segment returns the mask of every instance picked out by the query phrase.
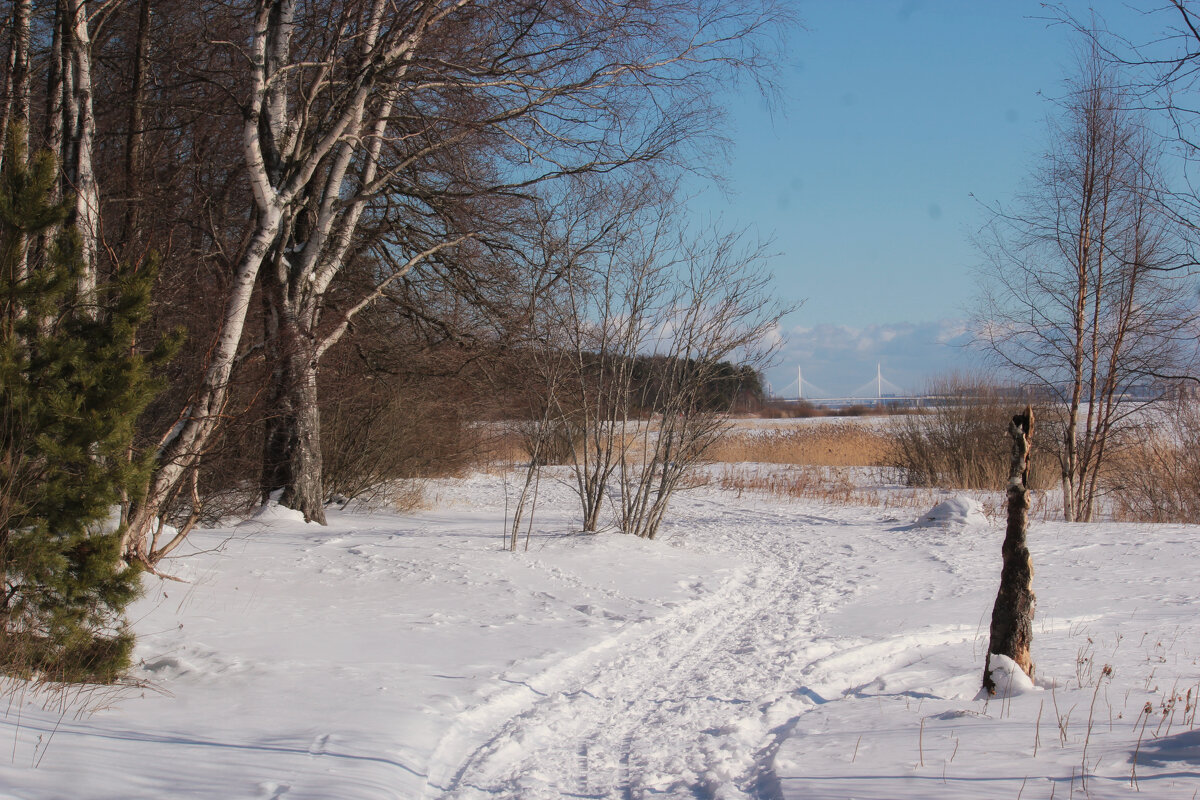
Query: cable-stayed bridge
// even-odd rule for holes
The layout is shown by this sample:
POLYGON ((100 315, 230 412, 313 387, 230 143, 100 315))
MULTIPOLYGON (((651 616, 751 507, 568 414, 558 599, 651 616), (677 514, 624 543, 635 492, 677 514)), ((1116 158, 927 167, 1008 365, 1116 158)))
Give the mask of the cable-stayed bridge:
POLYGON ((796 378, 780 390, 768 386, 768 394, 772 399, 804 401, 822 405, 834 405, 848 403, 898 401, 908 401, 916 398, 899 386, 883 376, 881 364, 877 364, 876 375, 845 396, 837 396, 804 378, 802 368, 797 368, 796 378))
MULTIPOLYGON (((836 395, 804 378, 802 368, 797 368, 795 379, 781 389, 767 385, 767 397, 775 402, 794 403, 803 402, 821 406, 877 405, 914 406, 933 406, 959 403, 963 401, 963 393, 954 391, 930 392, 910 392, 883 376, 881 364, 877 364, 876 375, 846 395, 836 395)), ((1057 387, 1059 394, 1055 394, 1054 387, 998 383, 989 391, 1011 397, 1014 402, 1024 403, 1039 398, 1043 400, 1066 396, 1069 387, 1057 387)), ((1181 388, 1162 381, 1124 387, 1117 398, 1124 401, 1148 402, 1177 396, 1181 388)))

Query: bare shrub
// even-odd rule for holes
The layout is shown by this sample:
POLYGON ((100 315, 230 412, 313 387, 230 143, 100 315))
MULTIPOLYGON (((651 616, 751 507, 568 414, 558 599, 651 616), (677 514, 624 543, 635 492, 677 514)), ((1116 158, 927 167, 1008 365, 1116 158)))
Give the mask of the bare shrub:
POLYGON ((458 406, 432 396, 425 387, 404 383, 376 386, 369 381, 352 390, 344 389, 323 408, 322 445, 324 452, 324 491, 326 502, 372 497, 385 493, 392 502, 419 501, 420 493, 407 490, 397 493, 392 491, 397 485, 421 478, 458 474, 470 462, 474 448, 474 440, 458 406))
MULTIPOLYGON (((742 233, 727 233, 716 226, 689 229, 678 196, 649 173, 642 184, 578 181, 547 218, 533 254, 541 274, 562 274, 560 282, 545 290, 530 316, 528 356, 537 379, 526 384, 534 400, 528 406, 543 419, 533 443, 539 446, 548 438, 546 424, 557 416, 571 446, 571 464, 585 532, 599 531, 605 509, 612 505, 615 525, 623 532, 645 538, 655 537, 674 492, 695 485, 694 473, 727 428, 734 409, 762 393, 758 368, 768 363, 778 345, 773 329, 787 307, 772 299, 765 246, 742 233)), ((536 487, 536 476, 527 473, 526 486, 536 487)))
POLYGON ((885 406, 877 406, 860 403, 855 403, 844 407, 837 412, 842 416, 856 417, 869 416, 887 413, 885 406))
MULTIPOLYGON (((923 413, 903 416, 890 428, 892 439, 888 465, 898 469, 905 483, 911 486, 993 490, 1003 489, 1007 482, 1008 445, 1005 424, 1010 417, 1015 391, 997 386, 978 376, 953 375, 933 382, 926 393, 938 400, 923 413)), ((1046 488, 1054 472, 1050 457, 1035 458, 1030 479, 1035 488, 1046 488)))
POLYGON ((540 466, 569 465, 574 463, 574 455, 582 445, 584 432, 577 424, 567 419, 559 418, 551 418, 543 421, 539 420, 520 421, 514 424, 515 429, 526 455, 540 466))

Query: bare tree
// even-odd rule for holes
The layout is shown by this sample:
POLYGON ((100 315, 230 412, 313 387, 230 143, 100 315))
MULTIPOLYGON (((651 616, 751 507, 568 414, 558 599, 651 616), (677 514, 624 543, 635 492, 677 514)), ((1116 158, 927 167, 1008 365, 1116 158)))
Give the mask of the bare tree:
POLYGON ((748 240, 745 234, 724 232, 715 227, 705 231, 683 230, 662 249, 675 258, 665 294, 655 300, 644 322, 649 322, 647 343, 655 373, 646 381, 638 381, 643 393, 636 406, 655 412, 655 426, 630 418, 628 405, 618 423, 622 438, 636 438, 641 446, 623 449, 619 470, 622 531, 647 538, 655 538, 673 493, 688 486, 708 450, 726 430, 735 399, 712 391, 725 383, 730 364, 753 370, 767 366, 779 342, 773 333, 780 317, 791 308, 770 296, 771 275, 765 271, 766 245, 748 240))
POLYGON ((714 121, 713 90, 724 76, 765 68, 764 35, 785 16, 775 7, 756 3, 712 4, 698 0, 631 5, 556 3, 476 3, 423 0, 400 12, 381 2, 354 2, 340 6, 331 26, 324 11, 287 2, 261 2, 255 36, 265 54, 259 75, 265 101, 255 109, 258 159, 249 164, 258 184, 277 193, 280 186, 292 187, 279 205, 280 225, 264 275, 270 334, 280 355, 272 393, 278 410, 267 436, 263 492, 282 491, 281 500, 321 522, 319 424, 314 386, 321 358, 357 315, 399 278, 436 260, 445 270, 476 268, 478 260, 458 266, 468 240, 483 248, 513 219, 510 212, 534 184, 572 174, 612 171, 624 165, 684 158, 714 121), (349 259, 368 252, 377 266, 375 286, 331 309, 328 295, 349 259), (314 13, 329 30, 329 36, 301 35, 315 26, 314 13))
POLYGON ((590 195, 581 193, 583 202, 566 201, 559 209, 571 209, 562 239, 572 268, 565 271, 561 291, 552 296, 546 312, 558 332, 556 346, 566 354, 566 379, 556 396, 554 424, 579 432, 569 438, 575 486, 581 506, 583 531, 597 531, 607 499, 610 481, 626 453, 629 433, 640 424, 630 418, 638 410, 634 384, 636 360, 647 349, 657 310, 669 288, 671 262, 663 251, 663 243, 673 219, 668 199, 648 183, 590 195))
MULTIPOLYGON (((559 435, 567 452, 584 531, 595 532, 604 525, 604 512, 612 510, 612 524, 629 533, 653 539, 674 492, 686 486, 709 446, 724 431, 737 394, 736 380, 765 365, 775 351, 774 326, 788 307, 770 298, 765 246, 741 234, 687 225, 675 190, 646 173, 640 182, 606 180, 598 176, 576 177, 546 206, 532 273, 550 282, 530 316, 530 344, 520 357, 532 374, 534 444, 559 435)), ((532 465, 525 485, 536 484, 532 465)))
POLYGON ((1162 374, 1180 370, 1194 315, 1184 268, 1190 263, 1175 216, 1167 209, 1159 166, 1160 152, 1145 124, 1095 46, 1083 58, 1080 77, 1065 101, 1060 123, 1052 129, 1053 144, 1015 212, 996 212, 982 246, 990 261, 982 277, 983 296, 977 324, 977 344, 1053 401, 1044 420, 1058 438, 1065 520, 1089 521, 1098 498, 1098 480, 1119 429, 1137 407, 1130 391, 1162 374))

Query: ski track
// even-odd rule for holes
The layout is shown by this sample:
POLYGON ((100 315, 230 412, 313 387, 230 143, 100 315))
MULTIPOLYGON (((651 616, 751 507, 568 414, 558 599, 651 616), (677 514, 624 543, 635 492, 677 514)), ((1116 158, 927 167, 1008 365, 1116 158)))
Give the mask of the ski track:
MULTIPOLYGON (((654 619, 628 624, 603 643, 567 658, 520 686, 500 693, 460 715, 433 754, 427 796, 466 800, 487 796, 620 798, 634 800, 648 796, 719 798, 776 798, 782 795, 772 767, 775 752, 807 708, 860 688, 912 652, 912 635, 867 644, 824 636, 820 618, 858 593, 860 580, 847 580, 847 571, 864 567, 845 563, 854 549, 831 540, 836 520, 814 516, 789 529, 771 509, 747 510, 700 506, 681 516, 664 534, 668 537, 700 521, 722 535, 711 546, 735 552, 747 566, 734 572, 717 588, 654 619)), ((971 634, 956 628, 929 632, 928 644, 963 640, 971 634)))

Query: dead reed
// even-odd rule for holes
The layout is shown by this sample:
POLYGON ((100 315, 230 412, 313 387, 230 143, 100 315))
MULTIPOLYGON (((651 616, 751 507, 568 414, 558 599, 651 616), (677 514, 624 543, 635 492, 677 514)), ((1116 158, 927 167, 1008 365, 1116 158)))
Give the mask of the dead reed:
POLYGON ((810 423, 773 429, 752 429, 736 428, 714 445, 707 453, 708 459, 717 463, 763 463, 838 467, 861 466, 884 466, 890 445, 886 430, 872 426, 847 422, 829 422, 825 423, 810 423))
POLYGON ((1194 398, 1186 397, 1145 410, 1145 421, 1120 441, 1118 449, 1110 456, 1101 480, 1111 516, 1118 521, 1200 523, 1200 405, 1194 398))

